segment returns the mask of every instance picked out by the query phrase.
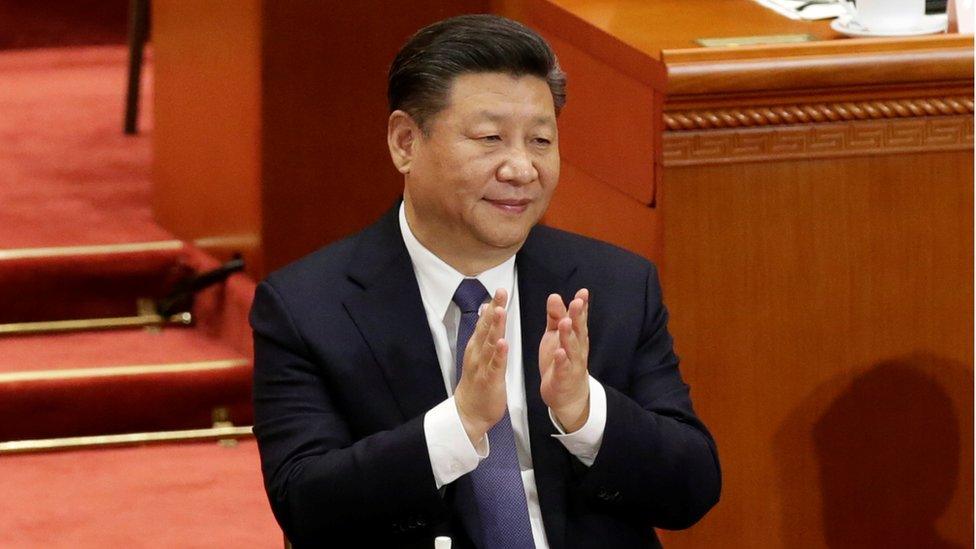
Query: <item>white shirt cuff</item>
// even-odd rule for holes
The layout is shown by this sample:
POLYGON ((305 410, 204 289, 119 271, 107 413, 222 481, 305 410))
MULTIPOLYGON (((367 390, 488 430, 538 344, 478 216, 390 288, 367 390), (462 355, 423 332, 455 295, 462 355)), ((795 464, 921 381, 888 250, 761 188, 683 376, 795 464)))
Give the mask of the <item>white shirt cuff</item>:
POLYGON ((424 433, 437 490, 475 469, 482 459, 488 456, 489 447, 487 434, 479 443, 478 448, 472 444, 464 429, 453 395, 428 411, 424 417, 424 433))
POLYGON ((550 409, 548 413, 553 424, 561 434, 553 434, 552 436, 561 442, 567 450, 579 459, 585 466, 591 466, 595 460, 601 446, 606 424, 606 397, 605 388, 590 375, 589 380, 589 414, 586 422, 579 430, 567 434, 550 409))

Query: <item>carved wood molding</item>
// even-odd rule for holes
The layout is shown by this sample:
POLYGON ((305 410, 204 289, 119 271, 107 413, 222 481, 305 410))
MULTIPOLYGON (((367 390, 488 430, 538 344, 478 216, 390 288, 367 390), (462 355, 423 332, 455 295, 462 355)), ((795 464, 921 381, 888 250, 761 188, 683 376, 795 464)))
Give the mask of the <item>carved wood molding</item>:
POLYGON ((973 148, 974 121, 971 115, 840 122, 836 123, 719 130, 668 132, 664 134, 662 152, 664 166, 676 166, 802 158, 816 158, 925 151, 964 150, 973 148))
POLYGON ((822 123, 844 121, 955 115, 974 113, 974 103, 972 97, 960 96, 940 98, 899 99, 788 105, 761 107, 742 107, 727 109, 664 112, 664 120, 667 131, 680 131, 809 123, 822 123))

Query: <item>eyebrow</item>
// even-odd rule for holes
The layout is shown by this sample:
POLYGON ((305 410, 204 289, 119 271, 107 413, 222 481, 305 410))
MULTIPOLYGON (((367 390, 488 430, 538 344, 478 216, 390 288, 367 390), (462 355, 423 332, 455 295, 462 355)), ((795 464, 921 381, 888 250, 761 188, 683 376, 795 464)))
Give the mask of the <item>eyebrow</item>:
MULTIPOLYGON (((492 122, 498 122, 503 121, 506 117, 498 112, 483 110, 476 113, 475 117, 486 119, 492 122)), ((546 115, 538 115, 532 118, 532 122, 539 125, 555 125, 555 120, 553 117, 546 115)))

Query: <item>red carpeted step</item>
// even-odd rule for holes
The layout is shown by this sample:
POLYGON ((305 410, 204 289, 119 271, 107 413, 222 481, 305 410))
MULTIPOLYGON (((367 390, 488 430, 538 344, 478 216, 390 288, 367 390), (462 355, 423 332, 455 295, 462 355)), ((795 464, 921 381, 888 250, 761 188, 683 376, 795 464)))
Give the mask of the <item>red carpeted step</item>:
POLYGON ((141 298, 159 299, 171 291, 176 281, 192 274, 195 269, 188 263, 188 252, 180 240, 161 241, 129 244, 49 248, 0 249, 0 323, 6 323, 130 316, 137 315, 137 300, 141 298))
POLYGON ((11 548, 143 547, 147 548, 194 547, 281 548, 282 535, 274 520, 264 494, 256 445, 253 440, 246 440, 233 447, 223 447, 213 442, 151 445, 147 446, 0 456, 0 468, 3 472, 3 511, 0 515, 0 547, 11 548))
MULTIPOLYGON (((136 299, 144 297, 158 299, 168 294, 178 280, 215 269, 221 265, 215 258, 185 242, 170 240, 157 242, 79 247, 52 249, 0 249, 0 323, 9 323, 136 315, 136 299)), ((224 282, 198 293, 192 310, 197 325, 210 336, 219 338, 246 354, 252 351, 247 317, 255 288, 254 281, 242 274, 234 274, 224 282)))
POLYGON ((0 337, 0 418, 0 441, 173 429, 210 427, 214 408, 226 408, 231 422, 238 425, 251 423, 250 399, 251 373, 250 358, 225 342, 204 334, 201 328, 170 327, 156 333, 145 329, 132 329, 67 334, 0 337))
MULTIPOLYGON (((209 427, 214 410, 221 407, 229 413, 228 419, 238 425, 250 423, 251 347, 247 316, 254 290, 254 282, 240 273, 198 294, 193 307, 193 327, 166 326, 160 332, 141 328, 0 337, 0 418, 0 440, 10 440, 209 427)), ((76 318, 79 311, 97 316, 133 315, 136 295, 158 297, 180 277, 213 269, 220 263, 192 246, 182 244, 177 248, 68 255, 56 254, 0 261, 0 280, 21 282, 7 287, 0 283, 0 299, 12 303, 7 321, 76 318), (20 272, 32 265, 34 274, 20 272)))

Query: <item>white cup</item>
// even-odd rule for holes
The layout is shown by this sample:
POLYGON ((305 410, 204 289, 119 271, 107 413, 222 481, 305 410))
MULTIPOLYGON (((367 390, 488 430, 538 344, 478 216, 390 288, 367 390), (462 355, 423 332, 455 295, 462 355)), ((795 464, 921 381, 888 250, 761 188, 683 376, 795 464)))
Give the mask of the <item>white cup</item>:
POLYGON ((889 32, 910 29, 916 27, 922 20, 925 14, 925 0, 856 0, 856 13, 854 20, 858 25, 870 31, 883 32, 889 32))

